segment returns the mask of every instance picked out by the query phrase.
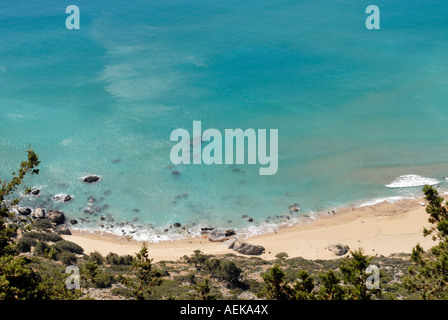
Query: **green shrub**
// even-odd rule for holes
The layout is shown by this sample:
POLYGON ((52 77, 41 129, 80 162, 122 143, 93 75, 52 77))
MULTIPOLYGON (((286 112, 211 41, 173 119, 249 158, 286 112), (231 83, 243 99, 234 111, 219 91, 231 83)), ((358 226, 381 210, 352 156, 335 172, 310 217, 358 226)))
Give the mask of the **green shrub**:
POLYGON ((43 232, 41 236, 41 240, 51 242, 56 242, 64 239, 59 235, 51 232, 43 232))
POLYGON ((82 250, 84 249, 75 243, 68 241, 64 240, 60 240, 55 243, 55 248, 60 252, 68 251, 76 254, 82 254, 84 250, 82 250))
POLYGON ((19 252, 29 252, 31 251, 31 247, 36 245, 36 240, 31 238, 25 238, 23 237, 19 239, 16 246, 19 252))
POLYGON ((39 256, 43 256, 45 253, 50 251, 50 247, 47 243, 43 241, 39 241, 35 246, 34 251, 35 254, 39 256))
POLYGON ((133 291, 127 288, 120 287, 116 287, 111 290, 111 294, 123 297, 127 299, 130 299, 134 297, 133 292, 133 291))
POLYGON ((60 236, 54 233, 45 231, 44 232, 30 231, 23 234, 22 238, 25 238, 39 240, 51 242, 56 242, 64 239, 60 236))
POLYGON ((93 279, 93 283, 96 288, 107 288, 111 287, 112 284, 114 279, 114 276, 110 274, 106 273, 98 273, 93 279))
POLYGON ((120 264, 120 258, 118 254, 110 252, 105 258, 107 263, 112 265, 116 265, 120 264))
POLYGON ((133 260, 133 258, 131 255, 119 256, 118 254, 110 252, 105 258, 107 263, 113 265, 131 265, 133 260))
POLYGON ((99 252, 95 251, 90 254, 89 260, 98 262, 97 263, 97 265, 102 265, 105 259, 104 258, 99 252))
POLYGON ((77 257, 75 253, 68 251, 64 251, 58 254, 57 255, 57 259, 66 265, 71 265, 76 264, 77 260, 77 257))
POLYGON ((17 230, 18 230, 20 226, 18 224, 14 223, 9 223, 7 227, 8 231, 9 232, 11 237, 16 237, 17 235, 17 230))
POLYGON ((27 232, 23 233, 21 239, 28 239, 41 240, 41 236, 42 237, 40 232, 32 231, 27 232))
POLYGON ((189 284, 193 285, 197 284, 196 277, 195 273, 191 272, 185 275, 182 275, 174 277, 174 280, 180 283, 188 282, 189 284))
POLYGON ((38 229, 49 229, 53 228, 53 226, 52 222, 47 219, 37 219, 39 220, 35 220, 33 224, 33 228, 38 229))
POLYGON ((284 259, 289 257, 287 253, 285 252, 280 252, 276 254, 275 257, 275 258, 280 259, 284 259))
POLYGON ((229 260, 211 259, 206 262, 205 267, 212 275, 220 280, 225 281, 231 286, 235 287, 241 284, 239 280, 242 271, 234 262, 229 260))

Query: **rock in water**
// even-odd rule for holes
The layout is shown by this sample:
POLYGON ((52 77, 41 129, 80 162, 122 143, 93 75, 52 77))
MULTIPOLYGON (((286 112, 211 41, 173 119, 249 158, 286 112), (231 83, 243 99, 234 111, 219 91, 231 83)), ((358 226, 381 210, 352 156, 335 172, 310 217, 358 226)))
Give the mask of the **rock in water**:
POLYGON ((223 232, 217 230, 213 230, 209 233, 208 240, 214 242, 221 242, 227 240, 228 240, 228 236, 223 232))
POLYGON ((333 252, 338 256, 340 256, 344 255, 348 252, 349 248, 348 246, 339 243, 337 244, 336 244, 328 246, 328 250, 332 251, 333 252))
POLYGON ((86 183, 92 183, 96 182, 100 180, 100 177, 96 175, 88 175, 83 177, 82 176, 82 181, 86 183))
POLYGON ((292 214, 292 212, 296 212, 300 211, 300 209, 297 203, 295 203, 289 206, 289 210, 292 214))
POLYGON ((30 194, 34 195, 36 196, 40 194, 41 190, 37 188, 32 188, 30 192, 30 194))
MULTIPOLYGON (((227 229, 223 232, 212 228, 211 229, 208 233, 208 239, 213 242, 220 242, 228 240, 231 236, 236 235, 236 233, 234 229, 227 229)), ((204 229, 206 228, 201 228, 204 229)))
POLYGON ((74 197, 70 195, 66 194, 58 194, 53 197, 53 201, 65 203, 70 201, 74 199, 74 197))
POLYGON ((57 225, 62 224, 65 222, 65 216, 63 212, 58 210, 51 210, 48 212, 47 219, 49 220, 53 223, 57 225))

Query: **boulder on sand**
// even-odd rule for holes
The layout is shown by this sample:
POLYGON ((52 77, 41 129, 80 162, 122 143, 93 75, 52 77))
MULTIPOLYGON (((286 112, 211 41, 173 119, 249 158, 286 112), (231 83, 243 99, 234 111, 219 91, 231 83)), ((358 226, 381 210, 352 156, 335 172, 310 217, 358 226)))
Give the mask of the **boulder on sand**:
POLYGON ((71 231, 67 228, 65 227, 61 227, 57 229, 56 232, 60 235, 72 235, 71 231))
POLYGON ((329 245, 327 248, 331 251, 335 253, 337 256, 341 256, 346 254, 348 252, 349 248, 348 246, 338 243, 338 244, 329 245))
POLYGON ((237 241, 237 239, 235 238, 233 239, 232 239, 225 241, 222 245, 228 248, 229 249, 233 249, 235 244, 237 241))
POLYGON ((265 250, 264 246, 249 244, 251 243, 236 243, 236 241, 233 245, 233 250, 245 255, 261 255, 265 250))

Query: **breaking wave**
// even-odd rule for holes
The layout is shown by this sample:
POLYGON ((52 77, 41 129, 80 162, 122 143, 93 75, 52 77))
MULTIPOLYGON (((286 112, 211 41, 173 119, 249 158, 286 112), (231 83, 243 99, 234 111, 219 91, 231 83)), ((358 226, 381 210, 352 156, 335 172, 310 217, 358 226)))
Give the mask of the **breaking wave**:
POLYGON ((394 180, 389 184, 384 185, 389 188, 398 188, 417 187, 427 185, 435 185, 440 183, 440 181, 436 179, 432 178, 423 177, 418 175, 402 175, 394 180))

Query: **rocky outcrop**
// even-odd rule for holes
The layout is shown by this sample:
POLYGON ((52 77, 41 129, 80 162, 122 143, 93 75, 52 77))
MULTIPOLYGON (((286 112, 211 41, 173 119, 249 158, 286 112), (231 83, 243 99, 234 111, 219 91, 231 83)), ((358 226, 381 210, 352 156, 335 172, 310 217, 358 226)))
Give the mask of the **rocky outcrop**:
POLYGON ((50 210, 47 215, 47 219, 51 221, 52 223, 56 225, 63 224, 65 221, 65 216, 63 212, 58 210, 50 210))
POLYGON ((34 209, 31 216, 36 219, 41 219, 45 218, 46 213, 44 209, 40 208, 35 208, 37 209, 34 209))
POLYGON ((233 249, 235 244, 237 241, 237 239, 233 238, 235 239, 232 239, 225 241, 222 245, 228 248, 229 249, 233 249))
POLYGON ((56 228, 56 232, 60 235, 72 235, 71 231, 67 228, 65 227, 61 227, 57 229, 56 228))
POLYGON ((209 241, 216 242, 222 242, 229 239, 226 237, 224 232, 216 230, 212 230, 209 234, 208 237, 209 241))
POLYGON ((331 251, 335 253, 338 256, 340 256, 344 255, 349 251, 349 247, 345 245, 339 243, 337 244, 330 245, 326 248, 331 251))
POLYGON ((28 207, 18 207, 17 210, 18 213, 22 215, 28 216, 32 213, 32 209, 28 207))
POLYGON ((208 237, 209 241, 216 242, 222 242, 228 240, 229 240, 230 237, 236 234, 237 233, 233 230, 235 229, 228 229, 224 231, 221 231, 214 229, 208 233, 208 237))

